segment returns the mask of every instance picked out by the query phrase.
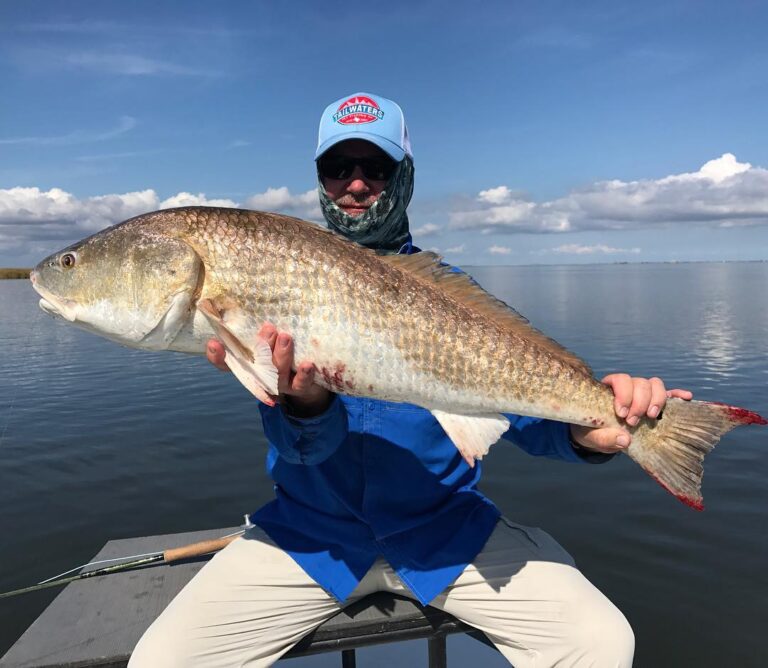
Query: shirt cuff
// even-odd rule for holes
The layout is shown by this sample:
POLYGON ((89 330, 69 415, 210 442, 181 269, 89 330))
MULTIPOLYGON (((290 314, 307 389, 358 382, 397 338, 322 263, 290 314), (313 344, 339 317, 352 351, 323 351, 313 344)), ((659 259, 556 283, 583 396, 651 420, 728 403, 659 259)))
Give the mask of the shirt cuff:
POLYGON ((296 427, 300 429, 317 425, 320 425, 333 418, 335 411, 338 407, 339 401, 337 394, 332 394, 331 400, 325 410, 318 414, 311 417, 300 417, 291 413, 290 400, 286 397, 283 402, 278 403, 283 417, 296 427))
POLYGON ((336 451, 348 434, 347 414, 343 403, 335 394, 330 405, 322 414, 309 418, 301 418, 289 415, 282 406, 269 407, 263 404, 260 405, 265 434, 269 442, 283 459, 292 464, 316 465, 328 458, 336 451))

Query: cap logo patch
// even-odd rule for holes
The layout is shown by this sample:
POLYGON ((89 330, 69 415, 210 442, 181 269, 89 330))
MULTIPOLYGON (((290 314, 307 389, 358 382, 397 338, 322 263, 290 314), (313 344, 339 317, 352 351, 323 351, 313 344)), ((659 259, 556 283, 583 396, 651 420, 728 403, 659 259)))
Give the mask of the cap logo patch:
POLYGON ((368 97, 364 96, 355 96, 347 100, 340 105, 337 111, 333 116, 333 121, 345 125, 354 125, 368 123, 383 119, 384 113, 375 101, 368 97))

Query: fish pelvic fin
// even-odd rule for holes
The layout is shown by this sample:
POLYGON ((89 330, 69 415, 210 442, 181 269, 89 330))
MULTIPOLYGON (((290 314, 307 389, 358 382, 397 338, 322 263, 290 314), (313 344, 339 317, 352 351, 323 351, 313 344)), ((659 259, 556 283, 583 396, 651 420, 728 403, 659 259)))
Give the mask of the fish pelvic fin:
POLYGON ((429 251, 423 251, 415 254, 400 254, 380 256, 381 261, 408 273, 424 283, 434 286, 450 298, 493 322, 499 327, 533 343, 541 349, 575 369, 592 377, 592 371, 586 362, 560 344, 532 326, 526 318, 509 305, 487 292, 469 275, 443 263, 441 256, 429 251))
POLYGON ((210 299, 201 299, 197 305, 198 310, 207 318, 225 349, 227 354, 226 361, 230 369, 238 380, 258 399, 267 405, 274 406, 276 402, 275 398, 278 393, 278 372, 272 361, 272 350, 266 342, 257 338, 252 349, 241 342, 238 338, 226 325, 219 311, 210 299))
POLYGON ((767 425, 768 421, 756 413, 741 408, 713 402, 689 401, 674 398, 668 399, 660 419, 654 420, 643 420, 633 433, 633 439, 626 453, 661 485, 685 504, 697 510, 704 510, 701 491, 704 458, 715 446, 723 435, 737 426, 750 424, 767 425))
POLYGON ((507 430, 510 424, 508 419, 501 414, 483 415, 463 415, 450 413, 438 410, 431 411, 470 467, 474 467, 475 461, 481 459, 507 430))

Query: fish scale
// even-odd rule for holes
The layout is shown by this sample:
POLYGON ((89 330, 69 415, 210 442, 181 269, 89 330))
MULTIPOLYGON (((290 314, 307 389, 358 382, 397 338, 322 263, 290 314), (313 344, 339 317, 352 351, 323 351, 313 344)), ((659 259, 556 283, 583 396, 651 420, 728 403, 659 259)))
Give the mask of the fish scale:
POLYGON ((107 229, 43 260, 30 275, 45 310, 85 329, 133 347, 204 354, 208 339, 218 335, 226 349, 229 364, 238 379, 261 400, 273 404, 278 382, 270 349, 256 338, 262 323, 269 322, 293 336, 296 360, 311 360, 317 368, 316 382, 335 392, 415 404, 431 410, 470 466, 509 427, 505 412, 552 419, 591 427, 622 426, 634 435, 627 454, 677 497, 695 508, 702 508, 700 485, 703 459, 725 432, 741 424, 766 424, 762 417, 744 409, 705 402, 668 400, 662 419, 643 418, 634 428, 615 417, 612 392, 594 378, 586 363, 535 329, 515 311, 481 289, 468 276, 454 272, 430 252, 404 256, 380 256, 314 224, 281 215, 233 209, 188 207, 148 213, 107 229))

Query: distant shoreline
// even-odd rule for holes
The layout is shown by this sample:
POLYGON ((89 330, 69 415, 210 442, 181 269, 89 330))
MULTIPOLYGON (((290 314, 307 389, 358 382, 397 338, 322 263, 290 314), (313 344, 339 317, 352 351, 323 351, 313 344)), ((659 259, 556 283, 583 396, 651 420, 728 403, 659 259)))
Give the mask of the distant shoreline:
POLYGON ((518 264, 486 264, 478 265, 456 263, 463 268, 494 268, 498 267, 511 268, 525 268, 580 267, 624 266, 657 265, 665 265, 669 266, 703 264, 753 264, 768 263, 768 260, 762 259, 756 259, 752 260, 667 260, 627 261, 581 262, 544 263, 518 264))
MULTIPOLYGON (((653 264, 664 265, 710 264, 755 263, 764 263, 768 261, 763 259, 754 260, 704 260, 630 261, 624 261, 580 263, 555 263, 511 264, 507 265, 495 264, 473 265, 459 265, 468 268, 477 268, 500 267, 510 268, 529 267, 574 267, 632 265, 649 265, 653 264)), ((0 279, 28 279, 32 269, 24 268, 0 268, 0 279)))
POLYGON ((30 274, 31 269, 25 268, 0 268, 0 279, 28 279, 30 274))

